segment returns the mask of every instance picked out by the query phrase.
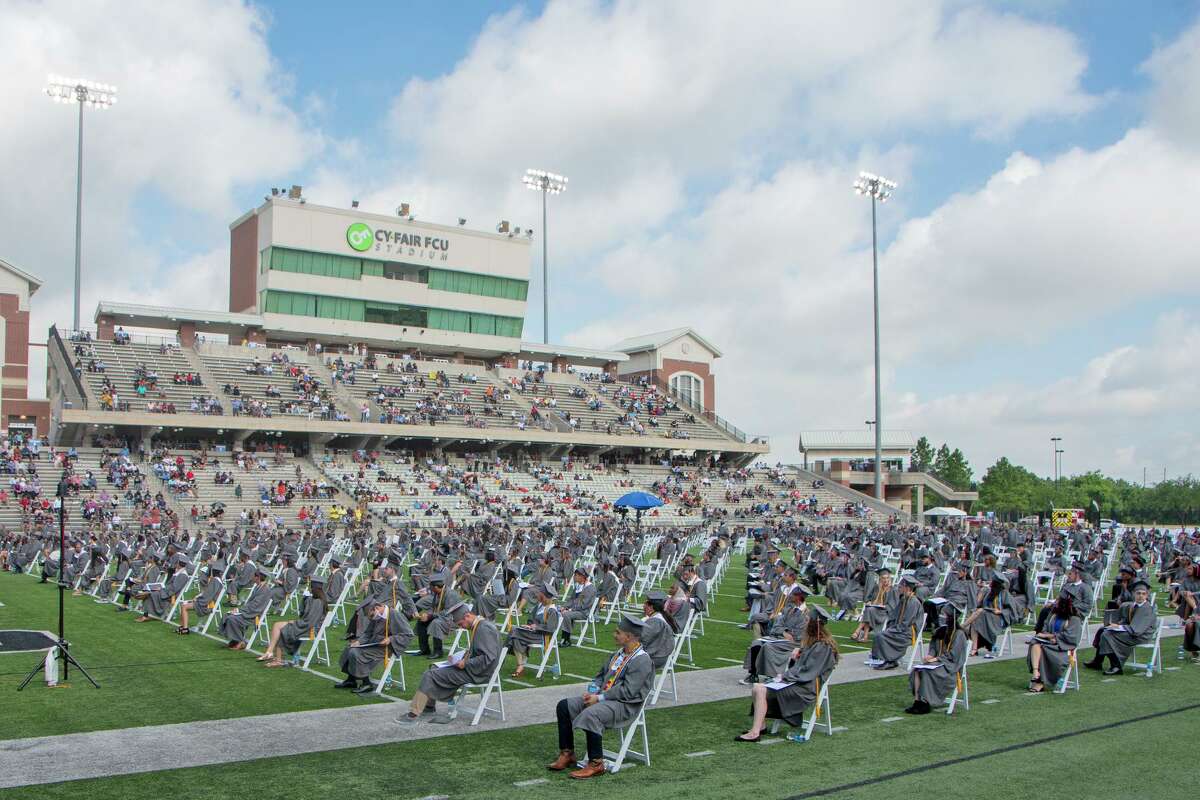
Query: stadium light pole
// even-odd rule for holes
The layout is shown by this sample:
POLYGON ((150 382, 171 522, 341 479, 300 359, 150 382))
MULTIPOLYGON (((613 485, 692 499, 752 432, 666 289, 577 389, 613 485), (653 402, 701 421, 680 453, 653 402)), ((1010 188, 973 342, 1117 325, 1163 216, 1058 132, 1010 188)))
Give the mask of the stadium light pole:
POLYGON ((853 189, 860 195, 869 195, 871 199, 873 274, 874 296, 874 360, 875 406, 874 431, 875 437, 875 458, 874 487, 876 499, 883 500, 882 473, 881 402, 879 312, 879 279, 877 245, 876 204, 886 202, 891 196, 898 184, 884 177, 861 171, 853 189))
POLYGON ((543 343, 549 344, 548 280, 547 239, 547 195, 554 194, 560 194, 566 190, 568 178, 564 176, 543 170, 527 169, 523 179, 524 185, 529 189, 541 192, 542 196, 542 205, 543 271, 543 343))
POLYGON ((76 332, 80 329, 81 261, 82 172, 83 152, 83 110, 85 105, 98 109, 107 109, 117 102, 117 87, 89 80, 50 75, 44 91, 54 102, 66 104, 76 103, 78 107, 78 128, 77 161, 74 285, 74 306, 73 327, 76 332))

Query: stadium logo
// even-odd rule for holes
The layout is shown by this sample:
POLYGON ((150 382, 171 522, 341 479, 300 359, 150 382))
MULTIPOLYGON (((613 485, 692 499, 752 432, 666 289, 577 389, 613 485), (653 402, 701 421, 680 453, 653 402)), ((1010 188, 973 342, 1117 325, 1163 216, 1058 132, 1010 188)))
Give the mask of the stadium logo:
POLYGON ((347 228, 346 235, 347 242, 352 249, 359 252, 363 252, 369 249, 372 245, 374 236, 369 226, 363 223, 353 223, 347 228))

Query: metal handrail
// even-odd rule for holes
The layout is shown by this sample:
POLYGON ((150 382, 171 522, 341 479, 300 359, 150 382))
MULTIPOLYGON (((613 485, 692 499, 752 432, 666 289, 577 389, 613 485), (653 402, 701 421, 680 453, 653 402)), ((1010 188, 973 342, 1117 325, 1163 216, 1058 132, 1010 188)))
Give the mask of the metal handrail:
MULTIPOLYGON (((747 442, 751 440, 746 433, 712 411, 705 409, 702 404, 697 403, 685 397, 668 384, 660 379, 656 373, 652 373, 649 379, 654 386, 676 400, 677 404, 696 415, 701 416, 713 425, 726 433, 739 442, 747 442)), ((639 381, 626 378, 623 382, 631 386, 637 386, 641 385, 639 381)))
POLYGON ((88 407, 88 396, 80 376, 76 374, 71 356, 66 347, 56 326, 52 324, 49 333, 49 341, 54 342, 63 361, 65 368, 70 375, 76 390, 79 396, 81 405, 85 411, 88 407))

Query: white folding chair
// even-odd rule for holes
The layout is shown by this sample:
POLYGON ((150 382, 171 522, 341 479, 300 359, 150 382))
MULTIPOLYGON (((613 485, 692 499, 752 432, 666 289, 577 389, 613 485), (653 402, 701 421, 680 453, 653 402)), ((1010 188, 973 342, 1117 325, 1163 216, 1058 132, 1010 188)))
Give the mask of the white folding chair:
POLYGON ((331 666, 331 661, 329 653, 327 638, 327 631, 335 617, 335 611, 331 610, 326 613, 319 628, 310 630, 307 637, 301 637, 301 641, 310 641, 309 650, 303 658, 302 668, 308 670, 314 657, 327 666, 331 666))
POLYGON ((597 611, 599 602, 598 596, 593 599, 587 617, 583 620, 581 629, 578 639, 579 644, 583 644, 589 641, 593 644, 598 644, 597 637, 595 632, 597 611))
POLYGON ((993 656, 1003 656, 1006 648, 1009 655, 1013 654, 1011 626, 1004 629, 1003 633, 993 645, 991 649, 993 656))
POLYGON ((529 650, 538 649, 543 650, 543 657, 535 676, 540 679, 549 663, 552 654, 555 662, 551 672, 554 678, 561 676, 561 664, 559 656, 559 636, 562 623, 562 618, 560 613, 554 631, 544 636, 542 644, 529 644, 529 650))
MULTIPOLYGON (((828 683, 821 683, 817 698, 809 717, 805 724, 805 730, 803 736, 803 741, 810 741, 815 728, 820 727, 829 735, 833 736, 833 730, 828 693, 828 683)), ((770 731, 771 735, 777 733, 782 720, 774 719, 770 731)))
POLYGON ((1160 621, 1156 627, 1155 635, 1152 641, 1135 645, 1130 658, 1126 663, 1127 667, 1134 669, 1144 669, 1146 678, 1152 677, 1157 672, 1163 672, 1161 649, 1161 640, 1165 621, 1160 621), (1138 649, 1150 650, 1150 656, 1148 662, 1140 662, 1136 660, 1138 649))
POLYGON ((505 647, 500 652, 498 661, 489 678, 488 682, 483 684, 467 684, 461 687, 455 706, 455 715, 460 711, 472 711, 472 709, 463 707, 462 703, 472 690, 478 690, 480 694, 479 703, 474 709, 471 726, 477 726, 485 713, 493 713, 502 721, 506 721, 501 675, 501 671, 509 649, 505 647), (497 695, 498 706, 493 707, 488 704, 493 692, 497 695))
POLYGON ((906 671, 912 672, 913 665, 918 657, 924 658, 925 654, 925 646, 923 638, 923 634, 925 626, 925 619, 923 613, 919 618, 919 624, 911 627, 912 635, 909 655, 906 667, 906 671))
POLYGON ((385 689, 398 684, 401 691, 406 691, 406 682, 403 657, 393 656, 389 647, 384 659, 384 671, 371 694, 379 696, 385 689), (399 669, 399 680, 397 681, 391 676, 398 663, 399 669))
POLYGON ((222 587, 216 598, 212 603, 208 614, 205 618, 199 632, 201 636, 207 636, 209 628, 221 609, 221 604, 226 592, 227 584, 222 580, 222 587))
POLYGON ((1079 675, 1077 660, 1077 653, 1076 649, 1071 649, 1068 654, 1068 659, 1067 670, 1055 688, 1053 693, 1060 694, 1065 694, 1068 689, 1075 689, 1077 692, 1080 688, 1079 675))
POLYGON ((952 715, 955 709, 956 705, 962 705, 965 710, 970 710, 969 701, 969 680, 967 670, 967 663, 965 659, 962 668, 956 675, 956 685, 947 705, 947 715, 952 715))
POLYGON ((256 616, 254 620, 254 630, 247 642, 246 649, 251 651, 260 633, 265 641, 269 641, 270 632, 269 629, 268 617, 273 603, 270 600, 261 614, 256 616))
POLYGON ((693 613, 685 624, 684 628, 676 638, 674 647, 663 667, 658 674, 651 694, 650 705, 656 705, 660 696, 664 692, 666 683, 670 681, 671 688, 667 690, 672 701, 678 702, 678 692, 676 676, 676 664, 682 652, 685 642, 688 642, 697 615, 693 613))
POLYGON ((621 743, 620 750, 615 752, 605 749, 602 754, 610 761, 608 771, 615 774, 619 772, 626 758, 631 758, 648 766, 650 765, 650 756, 648 738, 648 732, 645 719, 646 711, 650 701, 649 694, 632 722, 613 727, 620 737, 621 743), (642 741, 642 751, 632 749, 633 738, 640 732, 642 741))

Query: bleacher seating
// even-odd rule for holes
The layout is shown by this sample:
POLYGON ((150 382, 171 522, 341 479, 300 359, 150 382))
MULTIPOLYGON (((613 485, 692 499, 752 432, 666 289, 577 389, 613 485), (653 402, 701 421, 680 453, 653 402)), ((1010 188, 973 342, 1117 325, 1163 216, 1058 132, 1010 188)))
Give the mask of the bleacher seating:
MULTIPOLYGON (((107 397, 106 380, 115 393, 114 410, 140 411, 154 410, 167 403, 174 407, 174 413, 203 413, 203 407, 193 405, 193 399, 209 398, 212 413, 221 413, 222 409, 215 387, 174 382, 174 375, 198 374, 196 367, 177 346, 136 343, 117 344, 109 341, 71 343, 83 379, 97 398, 107 397), (141 395, 137 390, 139 371, 144 369, 147 375, 158 377, 141 395)), ((106 408, 102 400, 98 407, 106 408)))

